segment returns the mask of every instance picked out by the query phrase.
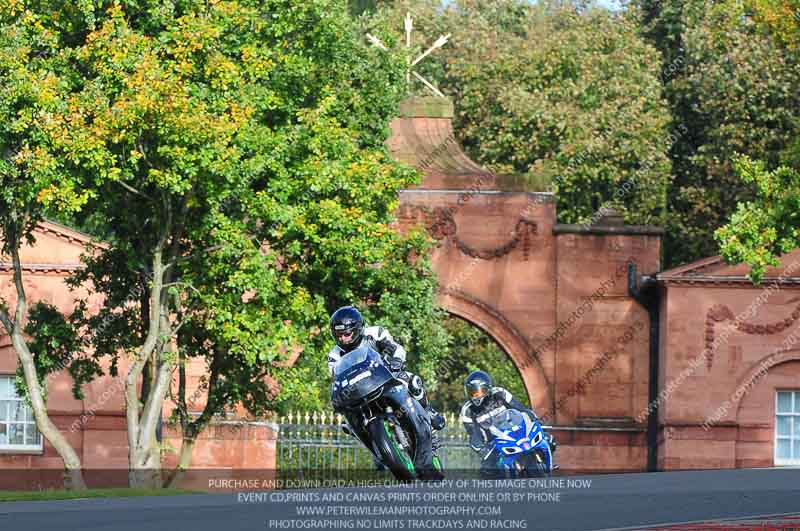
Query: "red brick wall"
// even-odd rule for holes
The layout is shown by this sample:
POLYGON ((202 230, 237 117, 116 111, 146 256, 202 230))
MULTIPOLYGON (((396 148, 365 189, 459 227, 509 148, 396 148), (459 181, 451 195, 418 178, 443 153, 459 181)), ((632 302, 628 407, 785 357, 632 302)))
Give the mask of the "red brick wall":
MULTIPOLYGON (((232 422, 221 424, 211 425, 199 435, 192 455, 191 470, 178 486, 185 488, 216 491, 221 490, 237 490, 220 488, 219 480, 228 479, 254 479, 265 485, 273 484, 276 478, 277 456, 277 430, 271 425, 263 422, 251 423, 232 422)), ((176 450, 165 455, 162 464, 167 470, 173 470, 176 466, 181 444, 181 437, 179 429, 169 426, 164 433, 164 442, 176 450)))
POLYGON ((562 429, 554 428, 552 432, 559 445, 555 456, 555 460, 562 470, 570 472, 636 472, 646 470, 647 456, 647 445, 646 436, 643 430, 618 431, 606 430, 590 431, 586 428, 568 429, 562 429))
MULTIPOLYGON (((782 388, 800 388, 800 353, 796 348, 800 342, 780 354, 775 354, 787 346, 792 336, 800 333, 797 323, 781 331, 768 326, 791 318, 797 307, 800 289, 785 287, 770 295, 763 304, 755 306, 753 315, 744 315, 743 322, 759 328, 732 331, 713 353, 710 363, 705 360, 669 394, 660 406, 659 421, 665 436, 659 451, 660 468, 667 469, 706 468, 725 468, 773 465, 775 391, 782 388), (757 379, 759 373, 766 375, 757 379)), ((765 287, 710 287, 667 285, 666 313, 663 317, 660 383, 661 390, 679 381, 679 375, 704 351, 707 337, 716 339, 733 319, 713 320, 728 315, 735 317, 741 314, 764 292, 765 287), (706 322, 711 318, 711 333, 706 322)))
POLYGON ((573 324, 565 328, 557 343, 556 400, 573 390, 580 381, 586 383, 575 399, 564 402, 557 412, 556 420, 559 425, 571 425, 583 417, 631 418, 647 404, 649 359, 649 318, 646 310, 628 295, 627 262, 632 259, 640 273, 657 270, 659 264, 660 242, 656 235, 631 235, 563 233, 557 237, 557 322, 567 324, 573 319, 573 324), (614 353, 602 369, 589 374, 605 352, 614 353), (593 304, 588 308, 583 302, 594 295, 593 304), (634 325, 634 336, 626 338, 626 333, 634 325))

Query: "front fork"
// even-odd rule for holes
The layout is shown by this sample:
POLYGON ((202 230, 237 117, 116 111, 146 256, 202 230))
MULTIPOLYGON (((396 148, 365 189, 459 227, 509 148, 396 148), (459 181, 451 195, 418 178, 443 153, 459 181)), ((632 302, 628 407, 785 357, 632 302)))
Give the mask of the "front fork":
POLYGON ((387 388, 383 395, 387 405, 391 407, 397 419, 409 434, 414 433, 416 437, 413 457, 415 468, 422 479, 436 479, 440 477, 441 464, 434 457, 432 450, 432 430, 427 413, 419 402, 412 397, 406 387, 402 385, 397 385, 387 388))

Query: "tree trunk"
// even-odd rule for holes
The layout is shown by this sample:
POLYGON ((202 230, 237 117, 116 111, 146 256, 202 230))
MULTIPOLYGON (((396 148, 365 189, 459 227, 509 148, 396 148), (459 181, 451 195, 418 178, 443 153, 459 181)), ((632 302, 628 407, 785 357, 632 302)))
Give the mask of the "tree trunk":
POLYGON ((11 335, 13 344, 23 369, 26 383, 38 430, 42 433, 43 437, 47 439, 63 460, 66 472, 65 479, 65 487, 69 489, 84 490, 86 486, 82 474, 80 458, 65 437, 49 417, 36 372, 33 357, 24 340, 17 328, 11 335))
POLYGON ((157 448, 153 448, 155 441, 155 425, 152 426, 152 437, 148 437, 147 432, 148 425, 145 419, 153 406, 156 389, 151 389, 140 418, 141 407, 137 386, 142 376, 146 363, 159 345, 161 314, 164 310, 163 297, 164 266, 162 260, 163 237, 153 256, 153 280, 150 290, 150 314, 148 331, 143 344, 126 377, 126 413, 129 454, 129 486, 134 487, 146 487, 161 486, 160 478, 155 478, 156 474, 160 475, 160 453, 157 448))
POLYGON ((177 486, 190 465, 194 447, 198 436, 207 426, 217 411, 217 404, 225 402, 225 398, 221 396, 217 387, 219 381, 221 352, 215 348, 214 355, 210 368, 210 375, 206 403, 203 411, 199 417, 193 421, 189 420, 188 408, 186 402, 186 389, 185 358, 181 353, 180 358, 181 362, 179 368, 179 389, 177 402, 182 432, 182 444, 180 452, 178 465, 171 475, 166 486, 172 488, 177 486))
POLYGON ((177 488, 184 476, 185 472, 190 466, 194 448, 196 441, 197 433, 192 434, 185 434, 183 438, 177 466, 166 483, 165 487, 170 488, 177 488))
MULTIPOLYGON (((156 437, 156 430, 163 406, 163 402, 171 380, 172 372, 174 368, 174 361, 164 360, 159 368, 156 381, 142 412, 135 452, 135 459, 134 467, 146 474, 147 488, 160 488, 162 484, 161 471, 161 449, 156 437)), ((135 475, 138 481, 142 474, 135 475)))
MULTIPOLYGON (((159 241, 155 246, 152 261, 152 283, 148 300, 149 320, 145 340, 127 377, 126 394, 129 452, 129 478, 131 486, 143 486, 159 489, 162 485, 161 448, 156 436, 156 431, 161 417, 164 399, 170 387, 176 362, 171 346, 176 330, 172 326, 169 315, 168 288, 173 277, 180 246, 182 227, 180 222, 174 228, 172 208, 167 204, 159 241), (136 387, 149 360, 155 375, 148 383, 147 395, 143 405, 139 402, 136 387), (172 241, 168 247, 167 242, 171 235, 172 241)), ((185 215, 188 202, 184 201, 180 215, 185 215)))
POLYGON ((0 319, 9 334, 23 370, 25 380, 37 427, 43 436, 54 448, 64 462, 65 472, 65 487, 69 489, 82 490, 87 489, 83 478, 80 458, 73 448, 49 416, 36 370, 34 359, 23 336, 23 324, 27 314, 27 300, 22 279, 22 269, 19 253, 19 239, 15 238, 16 242, 10 244, 14 270, 14 279, 17 295, 16 311, 13 319, 4 311, 0 308, 0 319))
MULTIPOLYGON (((163 403, 172 380, 172 374, 176 365, 175 356, 171 348, 171 341, 174 334, 169 317, 169 309, 165 286, 170 277, 167 271, 169 265, 165 266, 162 261, 163 239, 153 256, 153 284, 151 288, 149 305, 151 310, 148 334, 134 364, 129 372, 126 384, 126 392, 129 451, 130 485, 151 488, 160 488, 163 483, 161 475, 161 448, 156 436, 157 427, 162 413, 163 403), (150 387, 147 398, 142 407, 139 402, 136 386, 149 359, 155 359, 155 380, 150 387)), ((168 264, 174 263, 174 254, 168 258, 168 264)))

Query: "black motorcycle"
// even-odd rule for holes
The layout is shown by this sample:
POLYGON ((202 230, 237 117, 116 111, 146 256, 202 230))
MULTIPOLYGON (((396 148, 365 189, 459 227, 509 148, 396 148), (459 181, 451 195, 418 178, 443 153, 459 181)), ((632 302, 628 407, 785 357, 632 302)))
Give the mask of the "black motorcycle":
POLYGON ((416 479, 443 479, 442 467, 438 457, 433 454, 431 443, 431 427, 427 412, 409 393, 405 384, 393 375, 378 352, 366 345, 345 355, 334 365, 331 398, 334 410, 344 415, 354 433, 379 461, 389 468, 396 479, 404 481, 416 479))

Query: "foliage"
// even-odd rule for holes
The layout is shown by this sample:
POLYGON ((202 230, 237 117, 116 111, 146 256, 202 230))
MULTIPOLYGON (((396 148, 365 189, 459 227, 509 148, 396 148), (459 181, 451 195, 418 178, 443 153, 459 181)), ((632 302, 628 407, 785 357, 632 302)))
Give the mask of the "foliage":
MULTIPOLYGON (((0 321, 10 337, 19 361, 16 382, 17 391, 27 398, 33 410, 37 427, 63 460, 66 473, 65 482, 69 488, 84 489, 80 457, 49 416, 46 401, 47 387, 43 376, 65 361, 68 345, 61 343, 70 329, 62 322, 54 324, 55 338, 49 341, 34 327, 26 325, 29 306, 20 254, 21 245, 34 243, 33 230, 48 209, 70 213, 80 209, 91 196, 74 175, 62 175, 59 163, 49 150, 48 117, 58 108, 69 85, 67 78, 68 63, 57 51, 59 44, 57 35, 44 26, 43 19, 25 8, 20 2, 0 3, 0 137, 0 254, 10 257, 16 298, 13 311, 7 301, 0 297, 0 321), (54 351, 52 359, 48 359, 42 352, 50 348, 54 351)), ((78 378, 88 377, 92 370, 84 357, 69 366, 78 378)), ((33 306, 32 322, 47 316, 51 308, 33 306)))
POLYGON ((716 231, 715 236, 720 243, 722 256, 729 262, 745 263, 751 266, 749 277, 755 282, 760 282, 768 266, 779 266, 778 257, 800 246, 800 173, 797 169, 782 165, 771 171, 767 170, 764 163, 741 157, 736 160, 736 168, 743 181, 755 185, 757 189, 756 201, 739 204, 729 223, 716 231))
POLYGON ((747 0, 745 4, 751 16, 761 31, 771 36, 782 45, 793 52, 800 52, 800 0, 747 0))
POLYGON ((456 317, 447 317, 443 324, 452 337, 447 356, 440 362, 439 387, 429 395, 435 407, 443 411, 458 413, 466 400, 463 383, 465 378, 472 370, 486 370, 492 377, 495 385, 507 388, 522 404, 529 404, 528 395, 519 372, 514 364, 497 344, 479 328, 456 317))
MULTIPOLYGON (((75 324, 72 319, 68 319, 53 305, 41 301, 31 306, 24 332, 30 337, 29 348, 33 356, 37 374, 43 391, 47 392, 46 377, 65 369, 69 372, 73 381, 73 394, 78 401, 84 398, 82 386, 102 374, 102 369, 96 359, 86 353, 86 344, 75 331, 75 324)), ((17 392, 22 396, 27 396, 27 385, 24 379, 22 367, 17 367, 17 392)))
POLYGON ((368 21, 368 28, 390 46, 399 47, 402 16, 409 10, 414 18, 415 39, 411 57, 415 57, 440 34, 452 34, 449 43, 417 65, 420 72, 454 100, 456 110, 455 127, 459 140, 473 157, 499 174, 525 174, 529 188, 536 188, 538 182, 551 181, 558 194, 559 220, 566 222, 587 222, 601 205, 618 207, 630 222, 661 222, 671 175, 667 157, 669 116, 661 95, 660 68, 656 50, 639 37, 637 25, 599 8, 581 11, 513 0, 459 0, 443 5, 436 0, 396 1, 368 21), (631 182, 624 193, 620 191, 624 182, 631 182))
POLYGON ((47 152, 47 136, 43 130, 41 119, 57 106, 64 89, 63 72, 65 66, 63 60, 52 53, 59 44, 53 33, 45 29, 38 18, 29 13, 12 16, 10 8, 6 6, 0 10, 0 79, 3 89, 0 93, 0 195, 0 223, 2 227, 3 254, 9 254, 12 248, 24 241, 32 242, 31 230, 42 217, 45 207, 59 208, 65 211, 76 211, 87 201, 88 194, 80 190, 79 183, 70 176, 61 175, 56 162, 47 152))
MULTIPOLYGON (((435 389, 441 380, 437 370, 441 360, 447 356, 449 336, 441 323, 445 313, 433 304, 438 286, 426 253, 431 246, 427 236, 419 232, 413 232, 404 237, 389 229, 373 241, 389 243, 388 252, 382 259, 358 271, 352 281, 331 285, 337 290, 329 295, 328 312, 353 300, 362 311, 368 325, 384 326, 408 352, 408 369, 422 377, 428 390, 435 389)), ((316 410, 328 407, 330 387, 327 365, 327 352, 333 345, 326 319, 315 324, 320 332, 315 343, 308 349, 315 349, 299 358, 298 363, 282 375, 281 382, 284 387, 276 398, 276 410, 282 413, 299 410, 316 410)))
POLYGON ((778 22, 765 8, 769 5, 789 5, 785 2, 749 1, 693 2, 681 0, 635 1, 644 32, 661 51, 664 59, 664 88, 677 127, 684 127, 689 132, 679 137, 670 151, 675 179, 669 194, 669 220, 665 248, 667 266, 718 253, 713 234, 731 216, 738 202, 754 200, 757 191, 754 181, 740 181, 734 170, 733 161, 737 153, 762 159, 768 168, 776 168, 782 154, 797 137, 800 124, 800 69, 799 56, 781 44, 784 38, 773 33, 770 21, 778 22))

